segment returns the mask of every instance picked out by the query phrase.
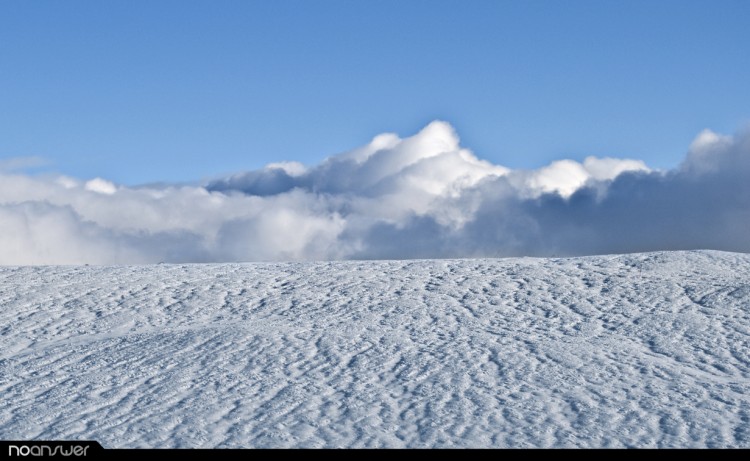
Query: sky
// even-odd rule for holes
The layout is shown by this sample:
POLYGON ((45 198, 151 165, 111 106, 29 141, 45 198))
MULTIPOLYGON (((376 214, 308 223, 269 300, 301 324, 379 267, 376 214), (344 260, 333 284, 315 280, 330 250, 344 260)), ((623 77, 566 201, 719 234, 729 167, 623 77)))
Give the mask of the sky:
POLYGON ((49 264, 100 264, 587 255, 647 251, 703 249, 750 252, 750 53, 750 1, 425 1, 178 1, 0 1, 0 265, 49 264))
POLYGON ((434 120, 446 120, 456 128, 464 145, 484 159, 513 168, 537 168, 561 158, 581 160, 587 156, 638 157, 657 169, 677 166, 695 135, 705 128, 731 133, 750 119, 750 58, 746 48, 750 40, 750 1, 633 0, 513 1, 490 0, 308 1, 7 1, 0 2, 0 158, 34 157, 43 169, 82 178, 104 177, 121 184, 192 181, 258 168, 281 160, 312 164, 365 143, 383 131, 409 136, 434 120))

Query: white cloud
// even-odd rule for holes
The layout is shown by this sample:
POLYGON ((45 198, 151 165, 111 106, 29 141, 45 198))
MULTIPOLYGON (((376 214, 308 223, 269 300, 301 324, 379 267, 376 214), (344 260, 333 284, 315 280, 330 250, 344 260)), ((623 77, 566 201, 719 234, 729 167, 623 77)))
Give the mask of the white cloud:
POLYGON ((112 195, 117 191, 117 187, 111 182, 100 178, 95 178, 86 182, 84 188, 89 191, 107 195, 112 195))
POLYGON ((266 167, 268 169, 277 169, 281 170, 291 177, 295 177, 303 175, 306 171, 306 167, 302 164, 298 162, 292 161, 287 162, 280 162, 268 164, 266 167))
POLYGON ((548 193, 555 193, 567 198, 582 187, 598 182, 611 180, 623 173, 640 171, 647 172, 651 170, 642 161, 629 159, 601 158, 589 156, 582 163, 572 160, 559 160, 537 170, 529 172, 516 172, 515 175, 523 179, 519 188, 525 190, 524 196, 535 197, 548 193))
POLYGON ((608 158, 610 157, 600 158, 589 156, 584 161, 583 166, 589 175, 594 179, 600 181, 612 180, 624 172, 632 172, 637 171, 648 172, 650 170, 643 161, 639 160, 608 158))
POLYGON ((590 178, 588 171, 579 163, 572 160, 561 160, 554 162, 550 165, 532 173, 528 181, 528 186, 537 196, 546 193, 556 192, 564 197, 568 197, 588 181, 590 178))
POLYGON ((378 135, 369 144, 308 167, 296 162, 277 162, 258 170, 239 174, 201 186, 154 186, 135 188, 117 185, 103 178, 84 180, 66 177, 44 177, 0 172, 0 264, 181 262, 420 257, 455 257, 608 253, 657 249, 708 248, 750 251, 750 186, 746 180, 750 167, 750 136, 746 131, 733 137, 703 131, 693 143, 681 168, 668 172, 653 172, 640 160, 588 157, 583 162, 560 160, 534 171, 513 170, 479 159, 461 144, 451 125, 437 121, 404 140, 393 134, 378 135))
POLYGON ((13 157, 2 159, 0 159, 0 172, 10 172, 43 166, 47 164, 46 160, 37 156, 30 156, 26 157, 13 157))
POLYGON ((704 129, 693 141, 690 146, 686 159, 682 166, 685 170, 696 173, 716 171, 720 167, 719 162, 724 152, 731 147, 733 141, 732 137, 718 134, 708 129, 704 129))

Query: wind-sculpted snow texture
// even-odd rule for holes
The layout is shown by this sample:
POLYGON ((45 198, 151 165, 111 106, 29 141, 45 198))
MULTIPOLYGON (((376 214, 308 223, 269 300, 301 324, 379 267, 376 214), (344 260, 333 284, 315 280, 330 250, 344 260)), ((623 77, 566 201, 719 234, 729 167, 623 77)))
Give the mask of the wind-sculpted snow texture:
POLYGON ((90 267, 0 267, 0 439, 96 439, 108 447, 657 447, 750 446, 750 255, 697 251, 558 259, 508 259, 90 267))

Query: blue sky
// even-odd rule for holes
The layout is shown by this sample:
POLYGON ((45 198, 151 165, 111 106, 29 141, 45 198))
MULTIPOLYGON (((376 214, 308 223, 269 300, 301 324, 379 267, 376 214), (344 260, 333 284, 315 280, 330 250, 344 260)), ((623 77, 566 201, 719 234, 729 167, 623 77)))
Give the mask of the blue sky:
POLYGON ((396 1, 125 1, 0 1, 0 158, 35 156, 48 160, 47 169, 80 178, 103 177, 125 184, 192 180, 261 167, 267 163, 290 159, 313 165, 323 158, 366 143, 375 135, 386 131, 410 136, 435 118, 449 121, 476 156, 513 168, 535 168, 561 158, 581 159, 589 155, 639 158, 654 168, 673 167, 681 161, 692 139, 704 128, 731 133, 750 119, 750 2, 746 1, 467 1, 404 0, 396 1))

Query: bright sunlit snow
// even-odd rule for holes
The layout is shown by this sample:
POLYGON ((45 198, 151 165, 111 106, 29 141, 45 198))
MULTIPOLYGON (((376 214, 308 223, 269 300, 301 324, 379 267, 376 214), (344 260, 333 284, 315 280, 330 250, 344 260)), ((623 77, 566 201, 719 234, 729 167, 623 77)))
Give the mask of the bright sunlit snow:
POLYGON ((106 447, 679 447, 750 446, 750 255, 707 251, 692 251, 558 259, 505 259, 93 267, 0 267, 0 439, 96 439, 106 447))

